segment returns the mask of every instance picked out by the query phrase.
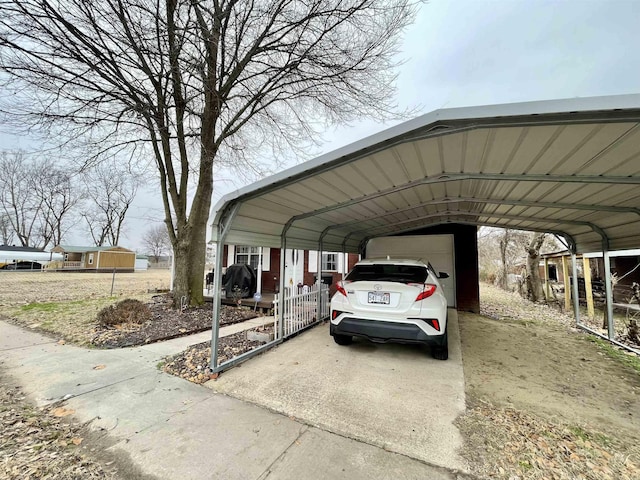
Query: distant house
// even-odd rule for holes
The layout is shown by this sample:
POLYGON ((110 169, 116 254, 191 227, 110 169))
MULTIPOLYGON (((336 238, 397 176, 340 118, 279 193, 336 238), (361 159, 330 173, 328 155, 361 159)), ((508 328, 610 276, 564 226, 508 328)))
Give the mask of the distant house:
POLYGON ((134 251, 118 246, 105 246, 101 247, 91 246, 78 246, 58 245, 52 249, 52 252, 64 254, 63 270, 107 272, 111 272, 115 270, 119 272, 135 272, 136 254, 134 251))
POLYGON ((135 265, 135 270, 138 271, 144 271, 148 270, 149 264, 149 257, 146 255, 137 254, 136 256, 135 265))
POLYGON ((148 265, 150 269, 167 269, 171 268, 172 262, 172 256, 166 256, 162 255, 158 256, 150 255, 148 257, 148 265))

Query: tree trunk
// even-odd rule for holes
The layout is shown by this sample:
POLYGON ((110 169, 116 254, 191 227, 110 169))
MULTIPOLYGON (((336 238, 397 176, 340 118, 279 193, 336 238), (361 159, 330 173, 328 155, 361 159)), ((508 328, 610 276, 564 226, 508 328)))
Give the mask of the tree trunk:
POLYGON ((499 285, 502 289, 507 290, 508 288, 508 268, 506 255, 508 247, 509 241, 509 232, 510 231, 506 230, 503 232, 503 236, 500 240, 501 267, 499 281, 499 285))
POLYGON ((184 296, 188 304, 193 306, 204 304, 204 276, 206 257, 206 236, 213 189, 213 156, 207 156, 201 161, 200 177, 209 179, 209 181, 199 181, 193 200, 187 222, 177 222, 175 241, 173 242, 175 271, 173 290, 175 307, 179 307, 184 296))
POLYGON ((527 250, 527 284, 528 296, 531 301, 536 302, 541 301, 544 297, 541 278, 539 272, 540 249, 545 239, 545 233, 534 235, 527 250))

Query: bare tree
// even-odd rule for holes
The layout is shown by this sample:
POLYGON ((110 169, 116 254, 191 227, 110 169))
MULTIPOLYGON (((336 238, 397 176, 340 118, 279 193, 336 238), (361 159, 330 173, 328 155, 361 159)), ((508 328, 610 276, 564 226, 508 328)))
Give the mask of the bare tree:
POLYGON ((70 220, 74 213, 74 209, 82 197, 82 190, 65 168, 57 167, 52 160, 43 160, 30 172, 33 177, 34 193, 41 206, 40 235, 43 239, 43 244, 55 246, 61 244, 64 236, 72 226, 70 220))
POLYGON ((503 229, 502 234, 499 239, 499 247, 501 263, 501 267, 499 279, 498 278, 499 285, 502 289, 507 290, 508 288, 508 275, 510 266, 511 266, 508 260, 508 252, 512 238, 512 229, 503 229))
POLYGON ((479 231, 479 237, 478 241, 480 269, 489 272, 487 279, 494 281, 497 285, 506 290, 510 289, 508 282, 508 277, 509 273, 513 273, 517 266, 524 264, 524 256, 523 247, 529 244, 530 233, 518 230, 486 227, 482 227, 479 231))
POLYGON ((527 293, 528 297, 531 301, 536 302, 543 300, 544 296, 541 279, 539 271, 540 253, 541 248, 547 235, 543 233, 532 234, 528 247, 526 248, 527 256, 527 279, 526 277, 527 293))
POLYGON ((57 166, 52 159, 28 158, 21 152, 4 152, 0 157, 0 169, 3 173, 0 177, 0 233, 6 242, 17 237, 22 245, 43 248, 61 243, 63 237, 70 225, 70 219, 81 194, 71 177, 64 168, 57 166))
POLYGON ((82 215, 88 227, 88 231, 96 246, 111 245, 118 245, 123 228, 126 215, 136 195, 139 182, 135 174, 119 167, 117 163, 103 163, 83 173, 86 195, 85 208, 82 215))
POLYGON ((0 212, 0 244, 9 245, 13 244, 14 238, 15 238, 14 234, 9 217, 4 213, 0 212))
POLYGON ((154 258, 157 264, 160 257, 169 250, 171 245, 166 227, 158 225, 147 230, 142 238, 142 242, 146 249, 148 254, 154 258))
POLYGON ((16 119, 59 134, 65 138, 90 139, 94 159, 125 148, 143 156, 149 151, 156 164, 169 234, 175 256, 175 299, 187 295, 192 304, 202 303, 207 224, 212 196, 214 163, 260 174, 264 170, 257 160, 256 152, 280 155, 289 147, 299 146, 299 153, 318 136, 316 130, 329 124, 369 116, 380 119, 398 117, 394 99, 396 56, 400 32, 413 20, 416 9, 413 0, 311 0, 304 2, 288 0, 169 0, 160 3, 147 0, 104 0, 96 3, 83 0, 0 0, 0 68, 9 80, 3 86, 12 93, 10 106, 2 109, 16 119), (191 202, 189 189, 194 186, 191 202))
POLYGON ((44 239, 38 235, 41 231, 40 225, 42 209, 42 201, 34 193, 35 187, 34 178, 30 173, 37 168, 35 164, 26 158, 23 152, 2 152, 0 158, 0 208, 6 220, 22 246, 29 246, 42 249, 46 244, 44 239))

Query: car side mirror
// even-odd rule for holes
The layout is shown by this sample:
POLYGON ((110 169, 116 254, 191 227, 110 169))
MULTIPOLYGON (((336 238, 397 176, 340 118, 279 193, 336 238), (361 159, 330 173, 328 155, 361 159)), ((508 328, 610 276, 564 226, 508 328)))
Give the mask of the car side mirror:
POLYGON ((449 278, 449 277, 448 273, 444 272, 439 272, 438 274, 438 278, 440 279, 444 279, 449 278))

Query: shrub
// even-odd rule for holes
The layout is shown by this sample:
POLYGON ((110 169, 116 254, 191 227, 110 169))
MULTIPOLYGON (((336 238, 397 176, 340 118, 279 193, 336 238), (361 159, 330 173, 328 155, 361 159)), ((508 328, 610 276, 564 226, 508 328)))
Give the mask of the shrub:
POLYGON ((103 308, 97 315, 97 320, 100 325, 105 326, 110 326, 128 323, 141 324, 151 319, 152 315, 150 309, 143 303, 138 300, 132 299, 124 299, 116 304, 103 308))

